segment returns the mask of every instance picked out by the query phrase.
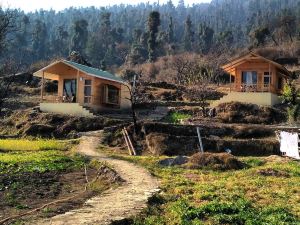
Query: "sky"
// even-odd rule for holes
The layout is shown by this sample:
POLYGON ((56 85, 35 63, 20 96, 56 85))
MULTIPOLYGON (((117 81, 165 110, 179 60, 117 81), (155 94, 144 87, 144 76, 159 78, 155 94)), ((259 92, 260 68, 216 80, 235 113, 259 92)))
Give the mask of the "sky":
MULTIPOLYGON (((19 8, 27 12, 38 10, 42 8, 46 10, 51 8, 57 11, 73 6, 74 7, 84 7, 93 6, 98 7, 119 4, 137 4, 141 2, 147 3, 148 2, 152 3, 154 2, 158 2, 158 0, 0 0, 0 4, 4 7, 15 8, 19 8)), ((190 4, 206 2, 210 2, 212 0, 185 0, 186 5, 190 4)), ((167 2, 167 0, 159 0, 160 4, 167 2)), ((178 2, 178 0, 171 1, 176 5, 178 2)))

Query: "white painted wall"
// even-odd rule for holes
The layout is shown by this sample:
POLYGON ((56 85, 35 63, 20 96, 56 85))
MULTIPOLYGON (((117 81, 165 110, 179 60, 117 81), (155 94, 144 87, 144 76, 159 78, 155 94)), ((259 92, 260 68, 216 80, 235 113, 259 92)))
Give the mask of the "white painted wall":
POLYGON ((70 115, 76 116, 93 117, 93 114, 81 106, 77 103, 40 103, 40 110, 43 112, 54 113, 70 115))
POLYGON ((235 102, 247 103, 260 105, 265 106, 272 106, 281 102, 278 96, 272 93, 266 92, 230 92, 219 100, 215 101, 211 103, 210 107, 216 107, 220 104, 222 103, 235 102))

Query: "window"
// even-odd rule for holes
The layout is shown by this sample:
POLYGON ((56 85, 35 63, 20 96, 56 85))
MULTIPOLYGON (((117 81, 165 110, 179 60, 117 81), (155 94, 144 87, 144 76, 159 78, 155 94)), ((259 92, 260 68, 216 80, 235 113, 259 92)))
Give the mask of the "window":
POLYGON ((119 88, 116 87, 111 85, 106 85, 104 91, 105 89, 105 103, 110 104, 119 104, 119 96, 120 98, 119 92, 119 88))
POLYGON ((283 85, 283 81, 282 77, 279 77, 278 80, 278 84, 277 88, 280 90, 282 90, 283 85))
POLYGON ((92 81, 90 80, 85 79, 85 85, 91 85, 92 83, 92 81))
POLYGON ((250 85, 257 84, 257 72, 255 71, 243 71, 242 74, 242 83, 245 84, 250 85))
POLYGON ((92 81, 90 80, 84 80, 84 103, 91 103, 92 91, 92 81))
POLYGON ((266 72, 264 72, 264 84, 267 85, 271 84, 272 82, 272 73, 266 72))
POLYGON ((64 101, 69 102, 76 102, 77 85, 77 83, 76 79, 64 79, 63 92, 63 97, 64 101))

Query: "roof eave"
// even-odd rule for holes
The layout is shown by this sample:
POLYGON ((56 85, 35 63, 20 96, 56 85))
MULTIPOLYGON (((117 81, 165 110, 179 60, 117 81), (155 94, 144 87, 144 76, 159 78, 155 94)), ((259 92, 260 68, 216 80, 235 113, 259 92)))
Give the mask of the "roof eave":
POLYGON ((47 66, 39 70, 32 74, 37 77, 42 77, 38 74, 41 72, 43 72, 47 69, 59 63, 63 63, 68 66, 72 67, 72 68, 77 70, 85 74, 98 78, 110 81, 115 82, 128 86, 128 84, 124 81, 120 81, 112 79, 107 78, 100 76, 94 75, 96 74, 87 73, 87 72, 80 69, 76 67, 71 64, 67 63, 67 61, 65 60, 61 60, 54 62, 47 66))
POLYGON ((275 62, 264 57, 257 54, 253 52, 252 52, 248 53, 248 54, 234 60, 232 62, 225 65, 221 67, 222 69, 226 71, 230 69, 230 68, 235 66, 236 63, 237 65, 239 61, 241 61, 245 60, 246 57, 250 55, 253 55, 269 62, 270 63, 271 63, 275 66, 281 69, 285 72, 287 73, 286 77, 291 77, 292 75, 290 71, 289 71, 283 66, 282 65, 275 62))

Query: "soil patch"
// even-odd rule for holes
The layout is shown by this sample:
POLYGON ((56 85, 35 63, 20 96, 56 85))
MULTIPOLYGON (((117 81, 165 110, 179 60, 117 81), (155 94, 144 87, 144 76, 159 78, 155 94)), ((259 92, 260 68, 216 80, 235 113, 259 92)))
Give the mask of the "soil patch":
POLYGON ((72 116, 56 114, 38 112, 37 110, 30 109, 28 110, 16 111, 15 113, 8 117, 0 121, 0 133, 4 135, 9 135, 16 134, 22 136, 34 136, 50 138, 52 137, 65 138, 72 138, 77 137, 77 133, 102 129, 107 126, 111 126, 116 124, 120 124, 120 120, 114 119, 110 119, 105 117, 99 116, 93 118, 72 116))
POLYGON ((198 168, 206 168, 218 170, 236 170, 244 168, 244 164, 235 157, 227 153, 197 153, 190 157, 188 167, 197 169, 198 168))
POLYGON ((98 180, 84 192, 86 184, 86 176, 84 170, 59 172, 54 171, 42 173, 32 173, 8 174, 0 175, 0 211, 4 213, 0 216, 0 220, 10 216, 18 215, 36 208, 56 200, 71 197, 76 195, 76 197, 68 201, 53 205, 41 211, 37 214, 22 218, 22 220, 35 219, 41 217, 49 217, 69 211, 69 210, 81 207, 85 201, 93 196, 97 195, 113 185, 119 184, 123 181, 115 171, 105 166, 102 166, 98 169, 91 167, 87 169, 87 176, 90 181, 100 174, 98 180))
POLYGON ((217 108, 217 113, 218 117, 222 122, 229 123, 240 123, 263 124, 274 124, 284 122, 286 121, 286 116, 284 111, 276 108, 268 107, 264 107, 253 104, 248 104, 236 102, 232 102, 230 103, 224 103, 220 104, 217 108))
POLYGON ((276 169, 269 168, 267 169, 263 169, 258 171, 258 175, 259 174, 263 176, 268 176, 283 177, 290 177, 290 176, 287 172, 283 171, 276 170, 276 169))
MULTIPOLYGON (((276 139, 274 129, 262 126, 242 125, 229 125, 201 124, 200 126, 202 139, 205 151, 217 153, 226 152, 227 149, 230 149, 233 155, 242 156, 267 156, 281 153, 279 152, 279 143, 276 139)), ((141 146, 140 154, 166 155, 170 156, 185 155, 189 156, 199 151, 199 143, 196 130, 196 126, 192 125, 179 125, 163 123, 147 123, 139 124, 139 136, 135 138, 136 145, 141 146)), ((123 136, 121 132, 121 126, 114 126, 116 127, 104 128, 104 134, 103 143, 113 147, 120 146, 126 148, 126 144, 123 136)), ((133 136, 133 126, 128 126, 127 129, 130 135, 133 136)))

